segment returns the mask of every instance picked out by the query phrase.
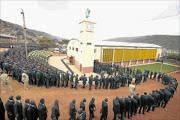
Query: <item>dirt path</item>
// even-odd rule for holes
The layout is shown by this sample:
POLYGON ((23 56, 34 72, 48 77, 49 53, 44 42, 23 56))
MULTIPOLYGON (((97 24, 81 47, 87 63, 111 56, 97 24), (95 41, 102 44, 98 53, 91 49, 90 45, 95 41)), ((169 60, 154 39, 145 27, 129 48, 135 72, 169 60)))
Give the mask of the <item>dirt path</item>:
MULTIPOLYGON (((51 117, 51 108, 53 103, 56 98, 60 101, 60 109, 61 115, 59 120, 68 120, 69 116, 69 103, 70 103, 72 99, 76 99, 76 109, 79 109, 80 103, 80 101, 84 98, 88 99, 87 100, 86 107, 87 119, 89 118, 89 114, 88 107, 90 99, 93 97, 96 99, 95 102, 97 109, 95 113, 96 118, 93 120, 99 120, 100 116, 99 112, 101 108, 103 98, 107 98, 109 99, 108 104, 109 109, 108 120, 112 120, 113 116, 113 109, 112 111, 113 103, 113 98, 115 98, 115 96, 128 96, 129 92, 128 91, 128 87, 121 88, 116 90, 105 90, 103 89, 99 90, 95 90, 93 85, 93 90, 91 91, 88 90, 88 86, 86 86, 86 89, 82 89, 81 90, 80 85, 78 90, 67 88, 60 88, 52 87, 48 89, 44 87, 40 87, 32 86, 31 87, 29 91, 25 91, 23 88, 23 84, 19 83, 18 82, 14 80, 10 80, 12 86, 14 90, 14 92, 10 92, 8 89, 6 94, 2 94, 2 99, 4 103, 6 102, 10 94, 11 95, 21 95, 23 104, 24 105, 25 98, 29 98, 35 100, 36 104, 38 104, 40 99, 43 98, 46 100, 45 103, 49 112, 48 113, 48 120, 51 120, 50 115, 51 117)), ((157 108, 154 112, 146 113, 146 115, 141 115, 133 116, 133 118, 131 119, 138 120, 179 120, 180 116, 179 114, 180 112, 180 87, 178 87, 178 89, 174 96, 170 101, 165 109, 161 108, 157 108)), ((143 94, 145 90, 148 93, 152 91, 153 89, 157 89, 164 88, 164 85, 163 85, 156 81, 151 80, 147 80, 149 81, 145 83, 141 83, 140 85, 136 86, 137 87, 137 91, 135 92, 140 92, 138 93, 143 94)), ((177 74, 170 75, 177 78, 179 83, 180 83, 180 76, 179 78, 180 73, 175 73, 177 74)))

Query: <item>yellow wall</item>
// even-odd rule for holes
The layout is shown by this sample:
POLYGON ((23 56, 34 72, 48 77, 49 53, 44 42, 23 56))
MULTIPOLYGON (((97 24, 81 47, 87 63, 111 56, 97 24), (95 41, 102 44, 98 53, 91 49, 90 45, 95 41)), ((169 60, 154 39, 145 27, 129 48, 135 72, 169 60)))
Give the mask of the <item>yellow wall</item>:
POLYGON ((157 49, 114 49, 116 50, 112 49, 103 49, 103 62, 113 62, 113 53, 114 55, 114 62, 118 62, 123 60, 124 61, 138 60, 149 59, 156 59, 156 57, 157 49))

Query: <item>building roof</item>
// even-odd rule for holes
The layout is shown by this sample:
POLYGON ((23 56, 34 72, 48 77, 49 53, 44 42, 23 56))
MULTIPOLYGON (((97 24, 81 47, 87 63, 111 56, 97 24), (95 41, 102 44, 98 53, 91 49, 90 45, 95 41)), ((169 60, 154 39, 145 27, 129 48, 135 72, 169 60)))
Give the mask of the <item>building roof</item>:
POLYGON ((136 43, 126 42, 122 42, 108 41, 97 41, 96 43, 95 41, 95 46, 100 46, 109 47, 107 46, 112 47, 132 47, 147 48, 161 48, 161 46, 155 44, 141 43, 136 43))
POLYGON ((0 37, 9 38, 16 38, 16 37, 4 34, 0 34, 0 37))

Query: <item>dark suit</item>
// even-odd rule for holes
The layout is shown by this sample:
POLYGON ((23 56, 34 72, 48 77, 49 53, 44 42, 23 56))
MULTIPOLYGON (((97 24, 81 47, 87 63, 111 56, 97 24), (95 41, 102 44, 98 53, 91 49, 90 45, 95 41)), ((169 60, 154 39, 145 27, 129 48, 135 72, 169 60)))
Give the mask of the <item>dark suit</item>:
POLYGON ((119 101, 120 105, 120 110, 121 118, 122 120, 123 116, 125 109, 125 100, 122 99, 122 97, 119 101))
POLYGON ((24 119, 28 119, 28 115, 27 110, 29 106, 29 104, 25 103, 23 109, 23 117, 24 119))
POLYGON ((28 120, 37 120, 38 116, 39 118, 38 111, 38 110, 36 106, 34 105, 29 105, 28 109, 27 110, 28 116, 28 120))
POLYGON ((113 108, 114 116, 113 120, 116 120, 116 115, 120 113, 120 104, 118 100, 117 99, 113 99, 113 108))
POLYGON ((60 115, 59 106, 55 104, 52 106, 52 110, 51 117, 53 119, 58 120, 58 119, 60 115))
POLYGON ((2 101, 0 97, 0 120, 5 120, 5 109, 2 101))
POLYGON ((102 101, 102 114, 100 120, 104 120, 102 119, 107 120, 108 110, 108 105, 106 101, 102 101))
POLYGON ((70 109, 69 113, 70 117, 69 120, 75 120, 77 110, 76 110, 75 106, 71 101, 70 105, 70 109))
POLYGON ((38 106, 39 116, 39 120, 46 120, 47 118, 47 109, 45 105, 41 103, 39 103, 38 106))
POLYGON ((81 101, 80 104, 80 109, 81 107, 84 112, 85 110, 85 105, 83 101, 81 101))
POLYGON ((94 111, 95 105, 93 101, 91 100, 89 104, 89 108, 90 116, 89 120, 91 120, 94 116, 94 111))
POLYGON ((148 95, 141 95, 140 99, 141 101, 140 109, 139 110, 139 115, 141 112, 142 107, 143 109, 143 115, 146 108, 148 99, 147 96, 148 95))
POLYGON ((126 113, 128 113, 128 118, 130 118, 130 114, 131 106, 131 102, 130 98, 127 98, 126 96, 125 101, 125 108, 124 115, 126 118, 126 113))
POLYGON ((14 112, 17 119, 18 120, 22 120, 23 118, 23 110, 22 112, 23 108, 22 103, 17 101, 14 103, 14 112))
POLYGON ((7 111, 7 115, 9 119, 10 120, 15 120, 14 111, 14 105, 13 107, 14 104, 14 100, 8 100, 5 105, 7 111))

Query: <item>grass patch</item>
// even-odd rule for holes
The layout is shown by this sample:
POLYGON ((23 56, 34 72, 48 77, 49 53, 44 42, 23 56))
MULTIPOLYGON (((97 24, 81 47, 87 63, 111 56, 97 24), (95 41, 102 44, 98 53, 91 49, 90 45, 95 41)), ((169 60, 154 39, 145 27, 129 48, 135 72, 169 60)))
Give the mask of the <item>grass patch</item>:
MULTIPOLYGON (((155 63, 155 64, 141 65, 137 66, 133 66, 130 68, 135 68, 135 70, 139 69, 140 70, 144 73, 145 69, 148 70, 152 70, 154 72, 155 71, 159 72, 161 67, 161 64, 159 63, 155 63)), ((179 69, 179 67, 177 67, 169 65, 163 64, 162 71, 162 73, 166 73, 174 71, 179 69)))

